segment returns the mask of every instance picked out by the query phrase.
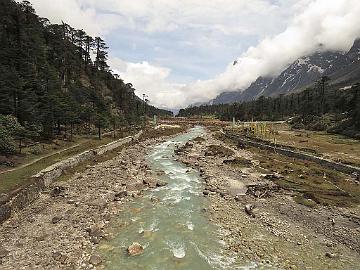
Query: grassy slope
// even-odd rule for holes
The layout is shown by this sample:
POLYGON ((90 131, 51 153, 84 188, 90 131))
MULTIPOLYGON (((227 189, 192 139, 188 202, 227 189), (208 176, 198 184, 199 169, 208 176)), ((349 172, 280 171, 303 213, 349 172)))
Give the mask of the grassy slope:
POLYGON ((65 144, 61 147, 53 147, 41 155, 29 155, 24 158, 19 165, 30 162, 35 159, 41 158, 43 156, 51 154, 53 152, 54 154, 44 158, 28 166, 23 167, 13 170, 15 171, 6 172, 0 175, 0 193, 5 193, 15 189, 22 185, 27 184, 31 176, 51 165, 59 161, 83 152, 90 149, 95 148, 101 145, 104 145, 114 140, 112 137, 108 136, 102 138, 102 140, 91 138, 87 139, 83 138, 69 144, 65 144), (62 149, 72 147, 70 146, 80 144, 77 146, 59 153, 55 153, 62 149))

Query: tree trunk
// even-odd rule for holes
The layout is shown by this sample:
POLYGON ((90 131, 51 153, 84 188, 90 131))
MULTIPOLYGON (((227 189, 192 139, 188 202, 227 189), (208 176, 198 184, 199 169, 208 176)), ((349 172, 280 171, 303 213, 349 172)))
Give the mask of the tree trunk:
POLYGON ((100 124, 99 122, 98 133, 98 137, 100 141, 101 139, 101 129, 100 124))
POLYGON ((71 122, 70 125, 70 139, 72 142, 73 138, 73 122, 71 122))

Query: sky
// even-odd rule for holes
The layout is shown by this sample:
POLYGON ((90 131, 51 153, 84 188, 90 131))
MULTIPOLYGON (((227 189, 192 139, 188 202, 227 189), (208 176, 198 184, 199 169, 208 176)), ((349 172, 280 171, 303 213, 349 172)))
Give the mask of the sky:
POLYGON ((360 36, 360 0, 167 0, 63 0, 59 1, 39 0, 30 0, 39 15, 47 18, 54 23, 65 22, 78 29, 83 29, 89 34, 103 37, 109 46, 109 65, 126 83, 131 82, 137 90, 137 95, 141 96, 145 93, 152 104, 161 108, 174 109, 183 108, 195 103, 209 101, 224 91, 243 90, 260 76, 275 76, 299 57, 321 50, 336 50, 345 51, 349 49, 356 38, 360 36), (235 59, 237 64, 233 65, 235 59))

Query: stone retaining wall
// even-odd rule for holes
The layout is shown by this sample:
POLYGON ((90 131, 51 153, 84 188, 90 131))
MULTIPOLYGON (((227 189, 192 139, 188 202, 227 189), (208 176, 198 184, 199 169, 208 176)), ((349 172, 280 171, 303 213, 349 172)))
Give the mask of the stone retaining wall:
POLYGON ((229 138, 248 145, 262 149, 269 150, 276 150, 277 153, 290 157, 314 162, 330 169, 336 170, 344 173, 349 174, 355 173, 360 175, 360 168, 346 164, 338 163, 334 161, 311 155, 307 153, 296 151, 284 148, 278 145, 277 146, 256 141, 236 135, 225 133, 223 134, 229 138))
POLYGON ((0 224, 6 220, 14 213, 26 207, 39 197, 40 193, 54 182, 58 177, 62 175, 65 170, 76 166, 77 165, 98 155, 102 155, 107 152, 111 151, 123 145, 139 139, 143 132, 141 131, 133 136, 126 137, 102 146, 95 149, 89 150, 54 164, 41 171, 37 174, 31 177, 32 179, 31 184, 19 189, 11 195, 4 199, 0 200, 0 224))

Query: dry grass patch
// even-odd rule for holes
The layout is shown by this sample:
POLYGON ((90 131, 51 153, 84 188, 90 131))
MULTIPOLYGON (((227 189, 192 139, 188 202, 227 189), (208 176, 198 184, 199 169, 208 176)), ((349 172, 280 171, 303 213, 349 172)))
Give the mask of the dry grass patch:
POLYGON ((226 157, 231 156, 235 154, 235 152, 229 148, 226 147, 221 145, 210 145, 207 147, 206 154, 206 155, 211 156, 215 156, 226 157))

